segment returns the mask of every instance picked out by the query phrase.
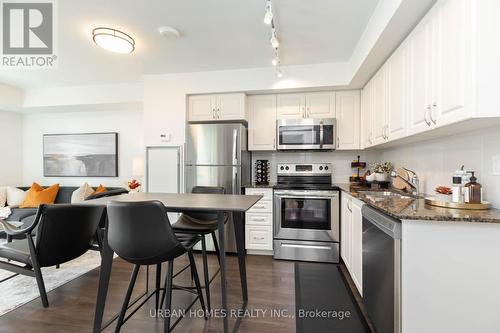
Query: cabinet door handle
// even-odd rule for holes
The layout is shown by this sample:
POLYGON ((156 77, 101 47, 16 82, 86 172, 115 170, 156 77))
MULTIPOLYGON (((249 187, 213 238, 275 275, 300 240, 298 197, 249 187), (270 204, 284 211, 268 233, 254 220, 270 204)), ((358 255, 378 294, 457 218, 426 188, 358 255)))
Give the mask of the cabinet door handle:
POLYGON ((427 106, 426 109, 426 111, 424 115, 424 120, 428 126, 431 126, 431 122, 427 119, 430 109, 430 106, 427 106))
POLYGON ((252 220, 255 221, 264 222, 267 220, 264 218, 253 218, 252 220))
POLYGON ((348 210, 351 212, 352 212, 352 198, 349 198, 347 205, 348 210))
POLYGON ((308 106, 307 111, 307 117, 310 118, 311 116, 310 106, 309 108, 308 106))
POLYGON ((302 107, 302 114, 303 118, 306 118, 306 112, 305 107, 302 107))
POLYGON ((429 112, 430 118, 432 122, 436 125, 437 123, 436 119, 434 119, 433 115, 433 111, 436 109, 437 105, 436 103, 433 103, 431 110, 429 112))
POLYGON ((215 109, 214 107, 212 110, 212 118, 215 119, 216 118, 215 109))
POLYGON ((253 237, 254 240, 263 240, 266 238, 264 237, 253 237))

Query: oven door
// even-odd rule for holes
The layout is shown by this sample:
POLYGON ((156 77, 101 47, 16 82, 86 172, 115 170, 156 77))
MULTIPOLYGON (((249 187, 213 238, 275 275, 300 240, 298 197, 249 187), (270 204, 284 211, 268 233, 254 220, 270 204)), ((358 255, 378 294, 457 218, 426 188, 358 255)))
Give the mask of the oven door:
POLYGON ((339 242, 339 195, 338 191, 323 191, 281 190, 275 192, 275 198, 274 202, 275 208, 275 219, 274 238, 279 239, 334 242, 339 242))
POLYGON ((283 119, 277 121, 277 127, 278 149, 281 150, 331 150, 335 148, 335 119, 283 119))

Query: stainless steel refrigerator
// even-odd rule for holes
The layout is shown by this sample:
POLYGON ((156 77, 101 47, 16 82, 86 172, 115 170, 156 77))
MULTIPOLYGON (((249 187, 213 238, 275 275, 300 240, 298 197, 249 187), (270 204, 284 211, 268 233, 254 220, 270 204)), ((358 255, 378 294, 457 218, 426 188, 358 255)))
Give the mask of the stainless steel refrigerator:
MULTIPOLYGON (((216 124, 188 124, 186 138, 186 158, 185 175, 186 193, 190 193, 194 186, 221 186, 225 188, 226 194, 241 194, 242 184, 250 182, 250 155, 247 150, 247 130, 245 126, 239 123, 220 123, 216 124)), ((232 217, 230 216, 226 228, 227 252, 236 252, 236 247, 232 217)))

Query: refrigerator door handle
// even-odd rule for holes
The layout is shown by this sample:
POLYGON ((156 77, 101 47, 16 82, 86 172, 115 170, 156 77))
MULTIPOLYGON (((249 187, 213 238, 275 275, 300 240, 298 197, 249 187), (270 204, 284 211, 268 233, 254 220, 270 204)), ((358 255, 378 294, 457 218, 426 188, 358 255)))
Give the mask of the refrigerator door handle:
POLYGON ((238 165, 237 147, 238 137, 238 131, 239 130, 235 129, 233 131, 233 144, 232 149, 233 149, 232 153, 233 165, 238 165))
POLYGON ((240 190, 238 190, 239 186, 238 177, 238 170, 235 166, 233 169, 232 178, 232 194, 240 194, 240 190))

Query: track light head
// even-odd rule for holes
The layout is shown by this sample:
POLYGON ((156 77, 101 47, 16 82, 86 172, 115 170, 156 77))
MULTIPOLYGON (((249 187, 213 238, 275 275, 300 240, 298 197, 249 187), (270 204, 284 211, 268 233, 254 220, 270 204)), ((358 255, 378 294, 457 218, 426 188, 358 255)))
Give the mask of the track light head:
POLYGON ((279 46, 279 41, 276 35, 276 33, 274 29, 272 31, 272 35, 270 41, 271 44, 274 49, 277 49, 279 46))
POLYGON ((271 0, 267 0, 266 3, 265 10, 266 12, 264 18, 264 23, 268 25, 271 25, 273 20, 274 15, 273 14, 271 0))

